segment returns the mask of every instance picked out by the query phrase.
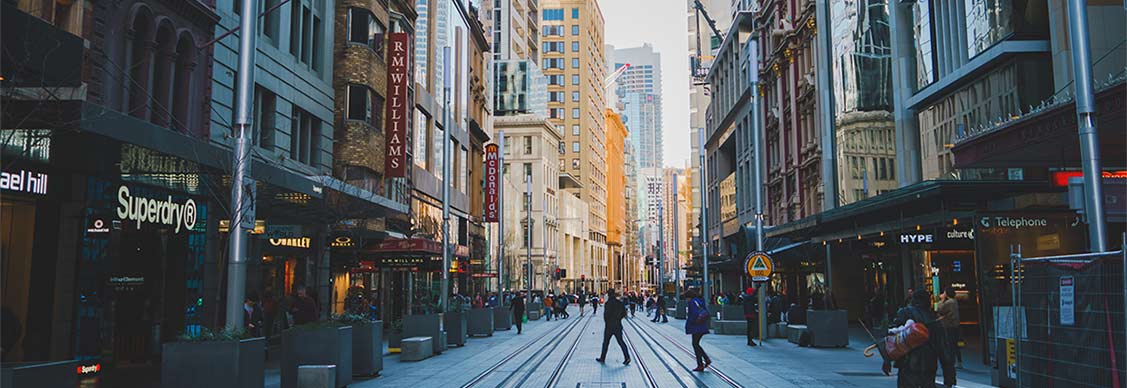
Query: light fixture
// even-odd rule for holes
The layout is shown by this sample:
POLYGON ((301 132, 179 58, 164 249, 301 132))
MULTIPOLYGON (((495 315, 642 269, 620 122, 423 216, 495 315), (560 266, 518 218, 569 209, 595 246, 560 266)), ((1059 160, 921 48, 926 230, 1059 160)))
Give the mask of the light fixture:
POLYGON ((958 224, 958 220, 957 218, 953 218, 952 223, 952 224, 957 226, 958 224))
POLYGON ((916 231, 920 231, 921 230, 921 226, 920 225, 916 225, 916 231))
POLYGON ((859 233, 857 236, 858 241, 859 240, 863 239, 862 238, 862 237, 859 233))
POLYGON ((882 237, 885 235, 885 232, 881 231, 880 234, 881 238, 882 237))

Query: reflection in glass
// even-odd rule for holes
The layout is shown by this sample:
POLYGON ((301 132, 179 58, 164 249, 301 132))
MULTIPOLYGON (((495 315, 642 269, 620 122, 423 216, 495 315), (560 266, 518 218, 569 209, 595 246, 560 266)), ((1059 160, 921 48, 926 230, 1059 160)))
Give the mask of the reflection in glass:
POLYGON ((928 85, 935 81, 935 50, 933 46, 930 3, 925 1, 921 1, 913 3, 913 34, 915 45, 915 56, 917 75, 917 81, 915 91, 922 89, 928 85))
POLYGON ((831 0, 831 52, 834 102, 834 119, 839 203, 843 205, 867 198, 896 188, 895 169, 895 126, 891 112, 892 106, 891 49, 888 6, 884 0, 831 0))
POLYGON ((1012 6, 1010 0, 966 0, 966 18, 968 57, 972 57, 992 46, 1013 32, 1010 19, 1012 6))

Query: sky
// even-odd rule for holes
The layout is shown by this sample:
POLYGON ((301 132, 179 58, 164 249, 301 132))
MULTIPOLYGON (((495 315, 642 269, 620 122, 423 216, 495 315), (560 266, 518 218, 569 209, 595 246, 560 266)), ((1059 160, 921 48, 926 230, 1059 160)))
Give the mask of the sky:
POLYGON ((618 48, 639 47, 646 43, 651 43, 655 50, 661 54, 662 76, 664 163, 668 167, 685 167, 690 157, 689 102, 689 82, 687 7, 685 0, 598 0, 605 20, 605 42, 618 48))

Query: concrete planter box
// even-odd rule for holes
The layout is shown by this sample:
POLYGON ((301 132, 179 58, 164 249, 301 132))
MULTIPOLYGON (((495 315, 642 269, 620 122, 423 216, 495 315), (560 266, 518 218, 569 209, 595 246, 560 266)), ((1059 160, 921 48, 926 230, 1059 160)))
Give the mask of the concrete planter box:
POLYGON ((468 333, 469 336, 492 336, 494 331, 495 323, 494 325, 495 313, 493 308, 481 308, 479 309, 472 309, 468 311, 466 320, 468 333))
POLYGON ((673 318, 682 320, 686 319, 687 311, 687 303, 683 300, 678 300, 676 304, 675 310, 672 314, 673 318))
POLYGON ((387 331, 388 345, 388 349, 397 349, 401 347, 402 336, 401 332, 395 331, 387 331))
POLYGON ((433 346, 433 354, 438 356, 446 347, 446 342, 440 327, 439 314, 421 314, 419 315, 408 315, 403 317, 403 327, 402 338, 421 337, 431 337, 433 346))
POLYGON ((745 320, 742 306, 724 305, 721 310, 721 320, 745 320))
POLYGON ((374 376, 379 374, 383 366, 383 345, 382 341, 383 333, 383 321, 371 321, 369 322, 360 322, 351 324, 353 328, 352 359, 352 374, 355 376, 374 376))
POLYGON ((237 341, 170 342, 164 344, 162 349, 161 374, 162 387, 179 388, 202 387, 217 388, 263 386, 266 354, 265 348, 266 342, 265 338, 259 337, 237 341))
POLYGON ((513 311, 504 307, 498 307, 493 309, 493 314, 494 330, 511 330, 513 323, 513 311))
POLYGON ((325 327, 308 328, 298 327, 287 330, 282 333, 282 353, 280 362, 281 388, 297 388, 298 365, 336 365, 336 382, 338 387, 346 386, 352 382, 353 330, 352 326, 323 326, 325 327))
POLYGON ((542 302, 533 302, 527 304, 526 312, 528 316, 529 321, 539 320, 541 316, 543 316, 544 311, 544 307, 542 302))
MULTIPOLYGON (((0 387, 8 388, 41 387, 76 387, 78 383, 78 375, 76 371, 81 362, 77 360, 66 360, 68 361, 45 362, 29 362, 3 363, 0 367, 0 387)), ((260 379, 261 377, 261 359, 260 361, 260 379)), ((236 385, 227 384, 231 387, 236 385)))
POLYGON ((848 335, 848 318, 846 310, 807 310, 807 326, 811 336, 811 345, 815 347, 843 347, 848 346, 849 342, 848 335))
POLYGON ((713 331, 714 334, 723 335, 741 335, 746 336, 747 332, 747 324, 746 320, 710 320, 710 327, 713 331))
POLYGON ((444 326, 447 336, 447 345, 464 346, 466 338, 468 337, 468 331, 466 313, 462 312, 448 312, 444 314, 444 326))

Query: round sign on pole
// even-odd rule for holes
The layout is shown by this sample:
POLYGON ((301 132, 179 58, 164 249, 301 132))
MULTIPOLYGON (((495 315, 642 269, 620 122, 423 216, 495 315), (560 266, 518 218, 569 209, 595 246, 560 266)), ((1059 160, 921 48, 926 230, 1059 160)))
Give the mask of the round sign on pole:
POLYGON ((757 252, 759 251, 750 253, 747 257, 744 264, 747 275, 751 277, 754 282, 763 282, 768 281, 773 271, 773 263, 769 255, 765 252, 757 252))

